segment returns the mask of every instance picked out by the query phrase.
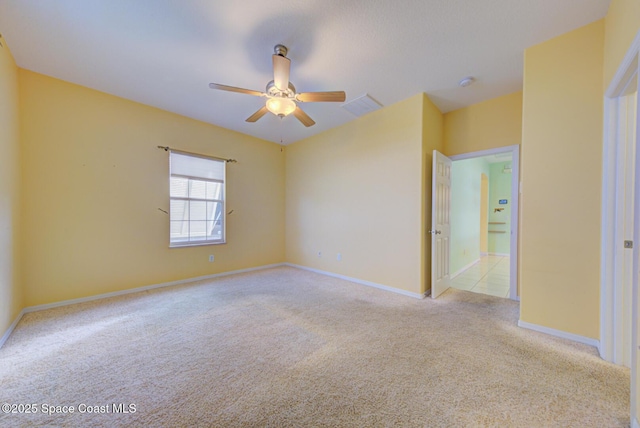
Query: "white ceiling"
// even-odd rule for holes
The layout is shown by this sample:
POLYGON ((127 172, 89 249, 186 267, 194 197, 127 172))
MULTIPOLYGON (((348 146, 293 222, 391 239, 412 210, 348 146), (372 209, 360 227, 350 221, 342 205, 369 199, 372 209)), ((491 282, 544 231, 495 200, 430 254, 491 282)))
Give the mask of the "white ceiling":
POLYGON ((337 103, 306 103, 301 106, 317 123, 307 129, 292 116, 280 120, 270 113, 255 124, 243 121, 265 103, 263 98, 208 89, 209 81, 263 91, 272 74, 271 57, 275 43, 288 46, 292 81, 299 92, 345 90, 348 101, 367 93, 385 106, 425 91, 443 113, 522 89, 523 49, 604 17, 611 0, 269 0, 216 1, 209 0, 0 0, 0 31, 20 67, 275 142, 290 143, 356 119, 337 103), (458 81, 469 74, 478 79, 473 86, 458 88, 458 81))

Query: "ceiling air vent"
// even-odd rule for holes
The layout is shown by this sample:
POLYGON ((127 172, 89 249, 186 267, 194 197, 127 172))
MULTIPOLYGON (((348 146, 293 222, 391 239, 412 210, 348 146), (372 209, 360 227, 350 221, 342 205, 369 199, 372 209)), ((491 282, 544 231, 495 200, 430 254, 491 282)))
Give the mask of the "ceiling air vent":
POLYGON ((351 113, 356 116, 362 116, 368 113, 381 108, 383 106, 367 94, 361 96, 354 99, 353 100, 342 105, 342 107, 351 113))

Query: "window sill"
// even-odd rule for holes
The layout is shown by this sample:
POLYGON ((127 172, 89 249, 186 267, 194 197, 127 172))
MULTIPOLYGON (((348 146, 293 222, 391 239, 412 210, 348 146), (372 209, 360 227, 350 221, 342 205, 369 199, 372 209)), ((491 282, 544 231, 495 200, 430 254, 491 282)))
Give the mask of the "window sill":
POLYGON ((169 249, 181 248, 189 247, 204 246, 217 245, 226 244, 226 241, 208 241, 204 242, 193 242, 177 244, 170 244, 169 249))

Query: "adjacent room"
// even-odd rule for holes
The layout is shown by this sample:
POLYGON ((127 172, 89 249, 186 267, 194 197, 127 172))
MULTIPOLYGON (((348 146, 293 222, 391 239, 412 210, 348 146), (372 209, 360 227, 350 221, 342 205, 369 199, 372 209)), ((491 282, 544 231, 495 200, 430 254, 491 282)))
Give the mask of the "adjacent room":
POLYGON ((449 2, 435 1, 370 2, 248 1, 231 3, 173 0, 0 0, 0 392, 1 426, 528 426, 640 427, 637 320, 640 225, 636 127, 640 5, 636 0, 605 0, 449 2))
POLYGON ((503 153, 455 161, 452 165, 451 204, 451 234, 450 257, 451 286, 459 289, 506 298, 510 298, 511 278, 510 272, 511 244, 511 207, 510 202, 512 190, 512 155, 509 151, 503 153))

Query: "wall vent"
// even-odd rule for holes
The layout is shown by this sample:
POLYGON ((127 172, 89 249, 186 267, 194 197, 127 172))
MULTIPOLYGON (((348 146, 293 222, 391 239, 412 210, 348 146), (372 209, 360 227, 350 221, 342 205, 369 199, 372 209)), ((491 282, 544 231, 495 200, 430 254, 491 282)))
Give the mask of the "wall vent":
POLYGON ((381 108, 382 106, 381 104, 367 94, 361 96, 354 99, 353 100, 342 105, 342 107, 348 111, 352 114, 356 116, 362 116, 368 113, 381 108))

